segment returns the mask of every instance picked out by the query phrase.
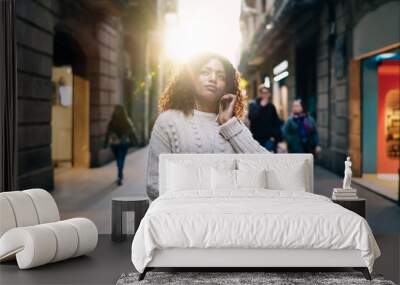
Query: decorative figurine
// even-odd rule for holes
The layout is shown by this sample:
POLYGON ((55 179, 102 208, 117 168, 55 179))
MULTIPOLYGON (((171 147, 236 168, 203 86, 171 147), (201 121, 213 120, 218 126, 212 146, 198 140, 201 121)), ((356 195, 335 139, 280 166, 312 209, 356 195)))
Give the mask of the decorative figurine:
POLYGON ((350 157, 347 157, 346 161, 345 162, 345 169, 344 173, 346 175, 344 176, 342 188, 335 188, 333 189, 332 198, 334 200, 357 200, 358 198, 357 194, 357 190, 351 187, 352 174, 351 165, 352 167, 352 162, 350 161, 350 157))
POLYGON ((345 162, 345 169, 344 174, 345 174, 343 182, 343 189, 352 189, 351 186, 352 174, 351 165, 352 167, 352 162, 350 161, 350 157, 347 157, 347 160, 345 162))

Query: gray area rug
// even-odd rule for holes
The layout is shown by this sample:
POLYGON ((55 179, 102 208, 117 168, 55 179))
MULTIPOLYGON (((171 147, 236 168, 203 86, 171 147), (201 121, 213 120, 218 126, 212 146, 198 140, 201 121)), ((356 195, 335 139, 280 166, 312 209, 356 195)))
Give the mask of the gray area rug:
POLYGON ((139 273, 132 273, 122 274, 115 285, 154 284, 160 285, 167 284, 178 285, 191 284, 211 284, 215 285, 220 284, 224 285, 241 284, 282 284, 286 285, 299 284, 325 284, 329 285, 364 284, 379 284, 396 285, 392 281, 384 280, 381 275, 372 275, 373 281, 366 280, 361 273, 357 272, 148 272, 144 280, 138 281, 139 273))

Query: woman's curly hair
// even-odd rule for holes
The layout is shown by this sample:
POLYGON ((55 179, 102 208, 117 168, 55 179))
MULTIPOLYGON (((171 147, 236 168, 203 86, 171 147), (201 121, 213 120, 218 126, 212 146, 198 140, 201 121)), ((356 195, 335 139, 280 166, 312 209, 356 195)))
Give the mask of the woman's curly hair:
POLYGON ((159 112, 162 112, 171 109, 182 111, 185 115, 190 115, 195 107, 194 96, 192 95, 196 92, 193 79, 199 73, 201 68, 211 59, 217 59, 222 63, 226 74, 226 84, 225 93, 235 94, 237 97, 236 103, 234 109, 234 115, 242 120, 245 112, 245 99, 239 86, 240 80, 240 74, 228 60, 222 56, 212 53, 205 53, 194 57, 187 63, 181 66, 167 86, 159 100, 158 105, 159 112))

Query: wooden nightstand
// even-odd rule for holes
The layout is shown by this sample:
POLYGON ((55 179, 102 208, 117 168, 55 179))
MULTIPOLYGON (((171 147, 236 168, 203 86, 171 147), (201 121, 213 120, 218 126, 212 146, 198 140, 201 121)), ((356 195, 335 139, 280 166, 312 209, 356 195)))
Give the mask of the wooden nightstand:
POLYGON ((362 198, 357 198, 359 199, 349 200, 334 200, 332 199, 333 202, 338 204, 347 209, 352 211, 356 213, 364 218, 366 218, 366 199, 362 198))

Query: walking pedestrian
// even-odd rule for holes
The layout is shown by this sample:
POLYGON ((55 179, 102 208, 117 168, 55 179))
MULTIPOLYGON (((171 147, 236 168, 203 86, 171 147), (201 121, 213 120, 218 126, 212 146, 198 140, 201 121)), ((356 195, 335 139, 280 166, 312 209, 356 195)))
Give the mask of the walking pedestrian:
POLYGON ((292 104, 292 111, 291 115, 288 120, 283 127, 283 136, 287 143, 288 151, 291 153, 311 153, 316 154, 320 153, 321 149, 319 145, 318 136, 316 125, 314 120, 305 110, 303 103, 301 99, 295 99, 292 104))
POLYGON ((181 69, 170 82, 160 99, 159 104, 160 113, 153 128, 150 141, 147 174, 147 193, 150 199, 154 201, 158 196, 158 170, 159 154, 164 153, 269 153, 257 141, 253 139, 252 134, 242 121, 244 116, 245 102, 239 86, 240 76, 232 64, 222 56, 210 53, 205 53, 192 58, 187 64, 183 65, 181 69))
POLYGON ((281 128, 282 122, 278 115, 275 107, 271 101, 271 92, 264 84, 260 84, 258 88, 258 95, 256 99, 250 102, 248 110, 248 117, 250 124, 250 129, 252 133, 255 140, 256 140, 263 146, 270 151, 276 152, 277 144, 281 141, 282 137, 281 132, 281 128))
POLYGON ((123 170, 126 156, 129 146, 133 145, 133 144, 138 142, 136 132, 134 128, 133 124, 127 115, 126 111, 122 105, 115 105, 113 112, 112 117, 108 125, 104 144, 104 148, 110 146, 113 153, 115 157, 117 166, 117 184, 122 186, 123 182, 123 170))

